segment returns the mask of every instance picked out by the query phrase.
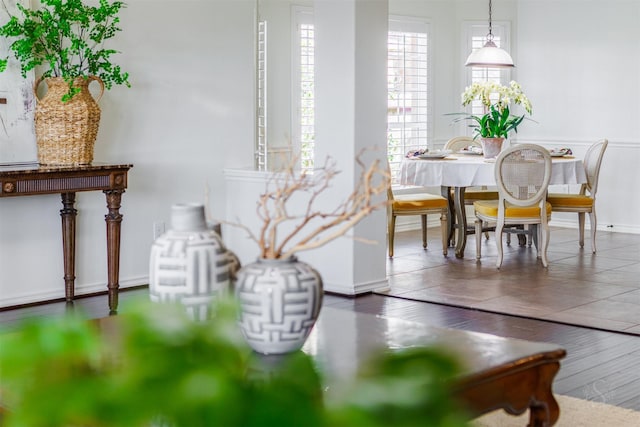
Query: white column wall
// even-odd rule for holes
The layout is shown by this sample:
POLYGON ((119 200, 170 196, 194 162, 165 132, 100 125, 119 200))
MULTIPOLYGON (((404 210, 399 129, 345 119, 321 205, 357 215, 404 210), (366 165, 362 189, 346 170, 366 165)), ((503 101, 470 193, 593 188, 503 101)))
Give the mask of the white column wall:
MULTIPOLYGON (((315 6, 316 62, 316 161, 321 162, 328 156, 335 158, 341 173, 336 177, 335 184, 323 198, 329 211, 340 200, 344 199, 353 191, 361 172, 354 158, 364 149, 379 148, 366 153, 366 161, 376 158, 386 161, 386 70, 387 0, 317 0, 315 6)), ((355 238, 378 241, 376 245, 367 245, 349 238, 340 238, 313 253, 314 264, 325 267, 322 272, 326 290, 349 294, 354 294, 386 286, 385 250, 386 211, 382 209, 375 212, 354 228, 349 234, 355 238)))

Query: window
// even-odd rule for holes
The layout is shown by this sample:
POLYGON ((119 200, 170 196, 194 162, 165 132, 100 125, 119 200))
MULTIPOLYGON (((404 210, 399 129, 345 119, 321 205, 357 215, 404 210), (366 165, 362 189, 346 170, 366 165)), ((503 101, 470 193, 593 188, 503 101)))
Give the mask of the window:
POLYGON ((259 21, 257 29, 257 46, 256 69, 257 109, 256 132, 257 137, 256 146, 256 166, 258 170, 267 170, 267 156, 268 152, 267 129, 267 68, 266 70, 267 46, 266 40, 267 34, 267 25, 266 21, 259 21))
POLYGON ((313 24, 302 24, 300 28, 300 134, 301 148, 300 146, 301 169, 304 171, 312 171, 314 166, 314 146, 315 142, 314 115, 315 96, 314 91, 314 29, 313 24))
POLYGON ((428 94, 428 38, 426 30, 426 24, 408 20, 394 19, 390 22, 388 41, 388 61, 387 70, 388 81, 387 140, 388 159, 391 170, 393 181, 397 181, 397 174, 401 161, 408 151, 427 147, 429 125, 428 94))
POLYGON ((293 132, 296 151, 299 155, 301 171, 305 173, 313 172, 314 166, 315 122, 314 108, 315 104, 314 80, 315 70, 315 64, 314 60, 315 50, 313 16, 311 8, 294 8, 294 35, 293 39, 294 83, 292 103, 293 107, 293 132))
MULTIPOLYGON (((402 158, 408 151, 427 147, 429 127, 428 54, 427 24, 405 18, 395 18, 390 21, 388 41, 388 127, 387 138, 389 163, 395 179, 402 158)), ((297 9, 295 13, 295 31, 293 51, 294 65, 293 101, 294 109, 294 137, 299 146, 301 171, 312 172, 313 166, 315 136, 314 121, 314 28, 311 13, 305 9, 297 9)))

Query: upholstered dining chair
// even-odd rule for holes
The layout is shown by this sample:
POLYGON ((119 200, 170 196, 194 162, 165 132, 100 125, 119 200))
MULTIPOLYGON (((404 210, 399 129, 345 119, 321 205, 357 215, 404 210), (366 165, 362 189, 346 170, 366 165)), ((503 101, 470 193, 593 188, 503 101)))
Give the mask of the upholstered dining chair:
MULTIPOLYGON (((475 201, 482 200, 498 200, 498 192, 494 189, 489 189, 485 186, 482 187, 470 188, 465 189, 465 193, 464 198, 465 202, 465 206, 471 206, 475 201)), ((452 150, 453 153, 457 153, 461 150, 471 146, 481 147, 481 143, 471 137, 465 136, 457 136, 448 140, 444 147, 445 150, 452 150)), ((475 233, 475 228, 471 228, 465 232, 471 234, 475 233)), ((488 230, 485 230, 485 235, 486 239, 489 239, 489 235, 488 230)), ((453 240, 453 234, 449 237, 453 240)))
MULTIPOLYGON (((551 156, 545 148, 534 144, 520 144, 503 150, 498 156, 495 162, 495 176, 498 189, 499 199, 491 201, 475 201, 474 206, 476 217, 476 236, 480 233, 483 226, 487 223, 495 223, 496 242, 498 253, 496 267, 500 269, 503 259, 502 232, 523 232, 508 226, 521 224, 533 226, 533 240, 544 267, 548 267, 547 250, 550 233, 548 223, 551 213, 551 204, 546 201, 547 192, 551 174, 551 156)), ((481 239, 476 239, 476 258, 481 259, 481 239)))
POLYGON ((395 195, 389 185, 387 192, 389 202, 387 207, 388 227, 388 249, 390 259, 394 254, 394 241, 396 217, 400 216, 415 215, 421 215, 421 221, 423 248, 427 248, 427 214, 440 214, 443 253, 446 257, 448 250, 448 228, 447 224, 448 212, 448 200, 442 196, 428 193, 403 194, 395 195))
POLYGON ((596 253, 596 237, 597 221, 595 207, 595 200, 598 184, 599 173, 604 153, 608 144, 608 139, 603 139, 591 145, 587 151, 583 162, 587 178, 587 182, 581 185, 580 191, 576 194, 550 193, 546 199, 552 206, 554 212, 573 212, 578 213, 579 227, 579 243, 580 247, 584 247, 584 239, 585 213, 589 213, 591 237, 592 253, 596 253))

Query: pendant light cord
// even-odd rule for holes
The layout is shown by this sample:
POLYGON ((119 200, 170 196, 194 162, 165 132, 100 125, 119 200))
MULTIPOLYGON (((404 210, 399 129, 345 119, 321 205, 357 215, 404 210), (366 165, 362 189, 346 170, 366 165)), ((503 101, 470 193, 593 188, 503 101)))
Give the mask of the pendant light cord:
POLYGON ((489 41, 493 41, 492 26, 492 0, 489 0, 489 33, 487 36, 487 40, 489 41))
POLYGON ((497 46, 493 41, 494 37, 492 31, 492 0, 489 0, 489 32, 486 37, 486 41, 481 49, 473 50, 467 59, 465 66, 476 67, 499 67, 514 67, 513 61, 510 55, 505 51, 497 46))

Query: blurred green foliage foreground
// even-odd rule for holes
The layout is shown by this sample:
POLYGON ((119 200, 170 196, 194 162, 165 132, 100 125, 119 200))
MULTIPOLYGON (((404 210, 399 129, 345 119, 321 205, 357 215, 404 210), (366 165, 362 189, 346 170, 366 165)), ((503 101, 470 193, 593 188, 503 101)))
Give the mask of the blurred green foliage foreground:
POLYGON ((140 301, 121 310, 123 314, 102 323, 76 315, 25 323, 17 330, 0 333, 0 401, 7 410, 1 423, 5 427, 113 427, 286 426, 309 427, 332 426, 429 426, 452 427, 466 425, 464 414, 451 398, 447 387, 459 370, 451 356, 435 348, 418 348, 375 355, 356 377, 348 380, 345 387, 327 387, 312 358, 301 352, 279 357, 276 363, 265 363, 265 357, 255 353, 245 344, 236 324, 235 304, 218 303, 215 318, 208 322, 193 323, 179 308, 140 301))

